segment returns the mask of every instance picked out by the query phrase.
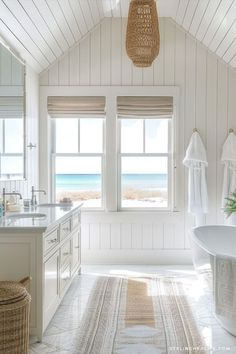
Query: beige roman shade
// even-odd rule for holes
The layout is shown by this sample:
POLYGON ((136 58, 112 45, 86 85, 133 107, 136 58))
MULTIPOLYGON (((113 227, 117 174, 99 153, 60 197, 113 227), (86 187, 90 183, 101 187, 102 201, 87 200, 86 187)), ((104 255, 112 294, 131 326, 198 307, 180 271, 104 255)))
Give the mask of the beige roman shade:
POLYGON ((0 119, 22 118, 23 118, 24 114, 24 97, 20 96, 0 96, 0 119))
POLYGON ((85 117, 92 118, 105 118, 105 97, 101 96, 48 96, 48 113, 51 118, 76 118, 80 117, 87 118, 85 117))
POLYGON ((173 96, 118 96, 117 99, 117 114, 119 118, 170 118, 173 114, 173 96))

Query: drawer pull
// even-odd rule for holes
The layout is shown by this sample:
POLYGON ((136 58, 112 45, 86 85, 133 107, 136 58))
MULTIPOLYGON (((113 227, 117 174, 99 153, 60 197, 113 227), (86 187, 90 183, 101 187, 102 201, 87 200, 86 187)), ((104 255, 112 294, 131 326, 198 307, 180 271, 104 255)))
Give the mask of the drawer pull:
POLYGON ((55 239, 48 240, 46 241, 50 244, 54 244, 53 243, 57 242, 57 238, 53 238, 55 239))
POLYGON ((77 249, 81 248, 78 246, 73 247, 76 249, 77 249))

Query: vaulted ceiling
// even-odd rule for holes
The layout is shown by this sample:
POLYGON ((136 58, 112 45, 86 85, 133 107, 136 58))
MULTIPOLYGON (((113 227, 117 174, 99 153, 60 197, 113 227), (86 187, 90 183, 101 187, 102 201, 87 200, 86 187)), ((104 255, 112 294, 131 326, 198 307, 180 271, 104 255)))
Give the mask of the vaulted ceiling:
MULTIPOLYGON (((128 17, 129 0, 0 0, 0 36, 25 60, 38 72, 41 72, 80 40, 106 17, 128 17)), ((159 17, 170 17, 187 32, 201 42, 232 67, 236 69, 236 0, 157 0, 159 17)))

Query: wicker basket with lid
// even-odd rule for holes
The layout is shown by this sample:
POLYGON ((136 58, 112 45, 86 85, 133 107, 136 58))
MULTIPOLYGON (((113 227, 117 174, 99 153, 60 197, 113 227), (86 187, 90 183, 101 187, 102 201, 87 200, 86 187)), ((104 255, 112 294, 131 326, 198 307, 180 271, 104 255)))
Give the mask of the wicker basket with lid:
POLYGON ((24 286, 29 282, 30 278, 28 277, 23 279, 19 282, 7 281, 0 281, 0 353, 9 354, 26 354, 28 350, 29 342, 29 318, 31 297, 24 286))

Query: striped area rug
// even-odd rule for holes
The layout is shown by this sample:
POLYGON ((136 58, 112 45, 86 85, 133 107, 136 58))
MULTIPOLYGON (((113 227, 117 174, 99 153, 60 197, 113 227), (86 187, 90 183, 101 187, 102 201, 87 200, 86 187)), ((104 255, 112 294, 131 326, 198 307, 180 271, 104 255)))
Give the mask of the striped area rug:
POLYGON ((200 335, 184 291, 183 284, 175 278, 156 277, 142 278, 108 277, 99 277, 89 299, 85 314, 82 320, 81 327, 76 342, 76 351, 73 353, 84 354, 144 354, 193 353, 197 354, 207 353, 204 342, 200 335))

